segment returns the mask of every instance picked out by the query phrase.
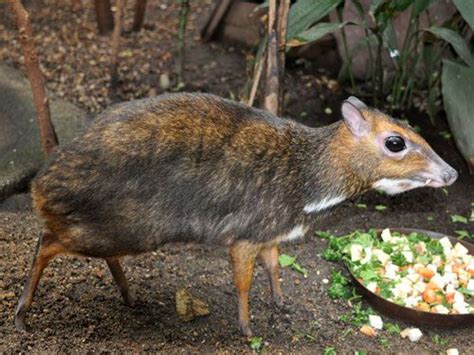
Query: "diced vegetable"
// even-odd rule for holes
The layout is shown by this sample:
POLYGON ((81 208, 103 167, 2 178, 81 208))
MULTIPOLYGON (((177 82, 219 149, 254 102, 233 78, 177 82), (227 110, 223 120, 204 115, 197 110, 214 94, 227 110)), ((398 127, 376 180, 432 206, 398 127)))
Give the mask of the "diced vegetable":
MULTIPOLYGON (((356 231, 345 237, 340 238, 330 237, 329 247, 324 253, 324 257, 329 260, 345 260, 354 276, 370 291, 394 303, 421 311, 442 314, 459 314, 474 313, 474 257, 470 255, 467 248, 459 242, 454 245, 449 238, 433 239, 422 234, 418 233, 403 234, 384 229, 380 235, 374 230, 363 232, 356 231)), ((377 327, 371 324, 373 332, 377 327)))

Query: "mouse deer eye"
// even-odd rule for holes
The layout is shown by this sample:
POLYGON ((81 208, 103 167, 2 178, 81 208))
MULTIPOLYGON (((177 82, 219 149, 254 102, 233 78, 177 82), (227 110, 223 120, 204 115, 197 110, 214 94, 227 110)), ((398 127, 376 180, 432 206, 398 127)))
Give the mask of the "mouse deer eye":
POLYGON ((406 146, 405 142, 403 138, 399 136, 388 136, 390 137, 386 138, 385 143, 386 148, 392 152, 396 153, 400 152, 406 148, 406 146))

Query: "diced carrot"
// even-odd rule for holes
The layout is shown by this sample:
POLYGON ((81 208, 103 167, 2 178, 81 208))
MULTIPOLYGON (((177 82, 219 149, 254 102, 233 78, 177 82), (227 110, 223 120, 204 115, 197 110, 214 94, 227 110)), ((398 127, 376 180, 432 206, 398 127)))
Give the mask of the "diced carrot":
POLYGON ((450 304, 454 303, 454 297, 455 293, 453 292, 449 292, 447 293, 446 294, 446 301, 449 305, 450 304))
POLYGON ((422 277, 426 279, 430 279, 434 276, 434 272, 431 269, 423 267, 421 269, 420 267, 417 271, 422 277))
POLYGON ((372 337, 376 335, 376 333, 375 329, 370 326, 366 325, 365 325, 360 328, 360 332, 368 336, 370 336, 372 337))
POLYGON ((379 295, 381 291, 382 290, 378 287, 376 287, 375 292, 378 296, 379 295))
POLYGON ((441 295, 440 294, 436 294, 435 297, 435 302, 438 304, 442 304, 444 299, 445 298, 441 295))
POLYGON ((429 312, 430 312, 430 307, 427 303, 423 302, 420 302, 415 308, 420 311, 429 312))
POLYGON ((430 304, 434 302, 436 298, 436 295, 434 290, 429 288, 426 288, 422 295, 423 300, 427 303, 430 304))
POLYGON ((458 274, 460 269, 464 268, 463 267, 463 265, 462 264, 454 263, 456 264, 452 265, 452 272, 458 274))
POLYGON ((467 270, 468 272, 471 276, 472 277, 474 277, 474 269, 469 269, 467 270))
POLYGON ((438 285, 432 282, 428 282, 426 285, 426 289, 436 290, 439 289, 438 285))

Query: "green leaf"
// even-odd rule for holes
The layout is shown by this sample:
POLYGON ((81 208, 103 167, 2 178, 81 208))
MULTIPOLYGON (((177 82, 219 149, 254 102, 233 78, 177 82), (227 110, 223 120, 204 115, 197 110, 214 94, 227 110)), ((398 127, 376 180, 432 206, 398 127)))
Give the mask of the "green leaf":
POLYGON ((450 128, 453 133, 457 146, 467 162, 474 162, 474 139, 472 139, 474 130, 474 120, 471 115, 474 111, 474 101, 471 96, 474 91, 474 69, 459 64, 453 61, 444 60, 442 74, 442 90, 443 100, 450 128))
POLYGON ((446 140, 448 140, 452 138, 452 134, 449 131, 445 130, 446 131, 441 131, 439 134, 440 136, 446 140))
POLYGON ((308 274, 308 271, 306 269, 296 262, 293 262, 291 266, 294 270, 302 274, 306 278, 308 274))
POLYGON ((397 324, 391 323, 385 323, 384 327, 389 333, 394 334, 400 334, 401 330, 399 326, 397 324))
POLYGON ((355 204, 356 206, 356 207, 364 209, 367 208, 367 205, 363 203, 359 203, 355 204))
POLYGON ((315 0, 299 0, 291 6, 288 17, 287 39, 289 40, 307 29, 335 9, 343 0, 319 0, 316 5, 315 0))
POLYGON ((474 1, 470 0, 453 0, 453 2, 461 14, 464 19, 474 31, 474 1))
POLYGON ((412 14, 412 18, 414 18, 424 11, 429 7, 435 2, 438 0, 415 0, 413 6, 412 14))
POLYGON ((474 58, 468 46, 462 37, 456 32, 450 29, 442 27, 433 26, 425 30, 430 32, 448 42, 463 61, 470 66, 474 68, 474 58))
POLYGON ((326 347, 324 350, 324 355, 337 355, 337 353, 334 347, 326 347))
POLYGON ((468 219, 466 217, 459 215, 451 215, 451 221, 454 223, 462 223, 466 224, 468 223, 468 219))
POLYGON ((252 337, 249 342, 250 348, 255 351, 258 352, 262 349, 263 341, 262 342, 262 337, 252 337))
POLYGON ((315 41, 330 33, 334 32, 340 29, 350 22, 334 23, 327 23, 319 23, 305 31, 302 32, 296 35, 286 43, 288 47, 295 47, 303 45, 309 42, 315 41))
POLYGON ((333 235, 328 231, 315 231, 315 235, 323 239, 327 239, 331 237, 333 235))
POLYGON ((375 208, 377 211, 381 211, 381 212, 386 210, 388 207, 384 205, 376 205, 375 208))
POLYGON ((280 254, 278 258, 279 265, 282 267, 286 267, 290 266, 295 262, 296 258, 297 257, 293 257, 286 254, 280 254))
POLYGON ((463 239, 467 237, 468 238, 470 238, 470 234, 465 230, 456 230, 455 233, 458 234, 459 237, 458 238, 462 240, 463 239))

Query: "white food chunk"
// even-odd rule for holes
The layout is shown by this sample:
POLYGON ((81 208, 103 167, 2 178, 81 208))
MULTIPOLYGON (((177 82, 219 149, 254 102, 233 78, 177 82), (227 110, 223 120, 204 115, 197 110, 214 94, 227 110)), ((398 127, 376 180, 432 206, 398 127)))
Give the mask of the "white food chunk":
POLYGON ((451 283, 456 280, 458 278, 456 273, 450 272, 446 272, 446 269, 445 272, 443 276, 444 279, 447 284, 451 283))
POLYGON ((390 229, 387 228, 383 230, 381 234, 382 240, 385 242, 389 242, 392 238, 391 234, 390 229))
POLYGON ((431 279, 430 282, 434 283, 439 289, 443 289, 445 287, 446 283, 445 279, 440 274, 436 273, 431 279))
POLYGON ((418 293, 421 293, 425 291, 426 287, 426 283, 421 280, 417 282, 416 282, 413 287, 418 293))
POLYGON ((382 328, 383 330, 383 321, 380 316, 376 315, 369 315, 369 323, 373 328, 381 330, 382 328))
POLYGON ((353 261, 353 262, 361 260, 363 257, 363 248, 361 245, 357 244, 352 244, 351 247, 350 251, 351 255, 351 261, 353 261))
POLYGON ((388 263, 385 267, 385 277, 392 280, 399 278, 398 277, 397 273, 398 275, 399 268, 398 266, 390 263, 388 263))
POLYGON ((456 244, 453 250, 455 256, 456 255, 458 257, 469 254, 468 253, 468 249, 465 247, 460 243, 456 243, 456 244))
POLYGON ((374 254, 377 258, 382 264, 384 266, 387 264, 390 259, 390 256, 381 250, 380 249, 376 249, 375 251, 374 249, 374 254))
POLYGON ((410 340, 410 341, 415 342, 419 341, 423 335, 420 329, 416 328, 410 328, 407 335, 410 340))
POLYGON ((456 303, 464 303, 465 301, 464 296, 461 292, 457 291, 455 291, 453 300, 455 304, 456 303))
POLYGON ((410 296, 412 297, 407 297, 405 301, 405 306, 412 308, 419 304, 421 302, 422 298, 421 296, 410 296))
POLYGON ((364 248, 364 253, 365 255, 360 261, 361 264, 366 264, 370 262, 372 258, 372 249, 368 247, 366 248, 364 248))
POLYGON ((366 288, 370 291, 374 293, 375 293, 378 286, 376 282, 369 282, 371 283, 367 284, 366 288))
POLYGON ((413 261, 413 253, 410 251, 402 251, 402 253, 408 263, 412 263, 413 261))
POLYGON ((453 304, 453 310, 459 313, 460 314, 468 314, 469 312, 469 304, 464 302, 456 302, 454 303, 453 304))
POLYGON ((459 352, 457 348, 451 348, 446 351, 446 355, 459 355, 459 352))
POLYGON ((443 238, 439 240, 440 244, 442 245, 443 249, 452 249, 452 244, 448 237, 443 237, 443 238))
MULTIPOLYGON (((408 275, 407 274, 406 279, 407 279, 413 283, 417 283, 420 279, 421 276, 417 273, 412 273, 408 275)), ((412 270, 411 268, 410 270, 412 270)))
POLYGON ((449 309, 442 305, 436 305, 433 309, 436 313, 443 314, 447 314, 449 313, 449 309))
POLYGON ((437 266, 433 264, 429 264, 425 267, 427 268, 434 272, 435 274, 437 271, 437 266))
POLYGON ((470 279, 467 284, 467 290, 472 291, 474 291, 474 279, 470 279))

